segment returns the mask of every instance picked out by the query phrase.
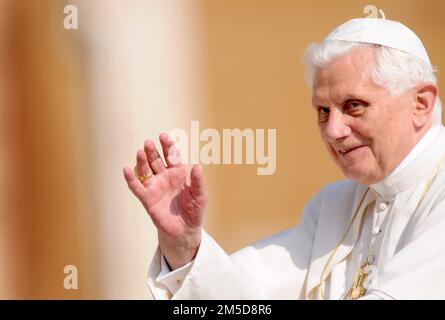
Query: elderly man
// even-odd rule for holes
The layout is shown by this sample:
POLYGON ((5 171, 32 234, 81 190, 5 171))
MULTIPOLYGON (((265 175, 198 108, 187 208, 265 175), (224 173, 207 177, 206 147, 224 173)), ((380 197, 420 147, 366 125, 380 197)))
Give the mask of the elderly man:
POLYGON ((445 237, 445 130, 441 124, 441 107, 433 68, 421 42, 412 31, 400 23, 382 19, 353 19, 338 27, 321 43, 313 44, 306 50, 305 59, 308 66, 308 76, 313 92, 312 104, 317 115, 321 137, 331 157, 348 179, 326 186, 307 203, 299 225, 243 249, 229 257, 201 228, 208 195, 200 166, 193 167, 189 179, 182 165, 170 159, 176 154, 166 134, 160 136, 167 167, 163 162, 150 139, 137 154, 136 176, 128 167, 123 170, 129 187, 142 203, 158 230, 159 247, 150 266, 148 284, 155 298, 196 299, 426 299, 445 298, 445 237))

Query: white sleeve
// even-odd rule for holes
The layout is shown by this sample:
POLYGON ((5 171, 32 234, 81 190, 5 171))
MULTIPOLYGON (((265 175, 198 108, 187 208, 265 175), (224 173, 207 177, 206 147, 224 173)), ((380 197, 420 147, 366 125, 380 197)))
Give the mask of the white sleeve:
POLYGON ((312 249, 320 208, 321 193, 319 193, 306 205, 302 218, 298 227, 286 230, 260 241, 229 256, 216 242, 216 241, 203 230, 201 243, 193 263, 189 266, 182 267, 187 270, 177 270, 179 275, 162 273, 162 255, 159 247, 152 260, 148 274, 148 285, 155 299, 204 299, 208 300, 219 299, 295 299, 304 298, 304 286, 308 268, 311 259, 312 249), (173 281, 180 280, 174 284, 164 281, 166 276, 171 277, 173 281))
POLYGON ((192 261, 178 269, 171 271, 163 255, 161 255, 161 270, 155 281, 165 286, 170 292, 173 296, 181 286, 185 278, 190 271, 194 262, 192 261))
POLYGON ((167 273, 165 269, 166 265, 162 266, 162 254, 159 246, 150 265, 148 275, 148 285, 155 299, 245 299, 258 297, 258 291, 247 276, 231 261, 229 257, 203 229, 201 243, 195 259, 192 263, 170 273, 167 273), (169 281, 163 281, 167 278, 173 280, 174 284, 169 281), (181 283, 175 281, 179 279, 181 283))

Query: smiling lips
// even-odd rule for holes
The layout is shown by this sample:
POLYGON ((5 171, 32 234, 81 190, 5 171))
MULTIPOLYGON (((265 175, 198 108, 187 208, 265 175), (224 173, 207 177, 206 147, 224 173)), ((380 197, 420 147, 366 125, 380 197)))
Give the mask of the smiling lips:
POLYGON ((364 146, 362 145, 359 146, 347 149, 341 149, 337 150, 341 155, 345 155, 350 152, 362 147, 364 146))

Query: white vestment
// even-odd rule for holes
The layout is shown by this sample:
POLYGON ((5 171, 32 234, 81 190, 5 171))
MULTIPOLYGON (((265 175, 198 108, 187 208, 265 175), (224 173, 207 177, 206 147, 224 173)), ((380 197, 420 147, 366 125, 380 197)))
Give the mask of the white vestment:
POLYGON ((430 131, 413 150, 417 149, 417 154, 412 152, 408 156, 409 162, 404 162, 388 177, 369 188, 351 180, 337 182, 323 188, 306 205, 299 225, 243 249, 229 256, 205 231, 195 260, 187 266, 160 277, 162 258, 160 250, 156 252, 149 269, 148 285, 156 299, 343 299, 350 288, 357 268, 370 256, 375 257, 374 265, 376 270, 363 299, 445 299, 445 127, 436 127, 434 136, 430 131), (363 197, 363 203, 357 211, 358 204, 363 197))

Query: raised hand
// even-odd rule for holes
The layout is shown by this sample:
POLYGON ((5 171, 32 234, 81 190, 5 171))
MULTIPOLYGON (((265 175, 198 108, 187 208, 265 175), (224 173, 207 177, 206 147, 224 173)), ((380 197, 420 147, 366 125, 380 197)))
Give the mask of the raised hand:
POLYGON ((200 165, 194 165, 188 178, 184 165, 180 161, 179 150, 175 149, 174 144, 169 138, 167 134, 161 134, 159 138, 167 166, 165 166, 152 140, 145 141, 144 150, 137 151, 136 169, 124 168, 124 176, 129 188, 141 202, 158 230, 159 245, 162 252, 172 270, 179 268, 194 259, 201 240, 201 228, 203 221, 204 213, 208 198, 207 189, 200 165))

